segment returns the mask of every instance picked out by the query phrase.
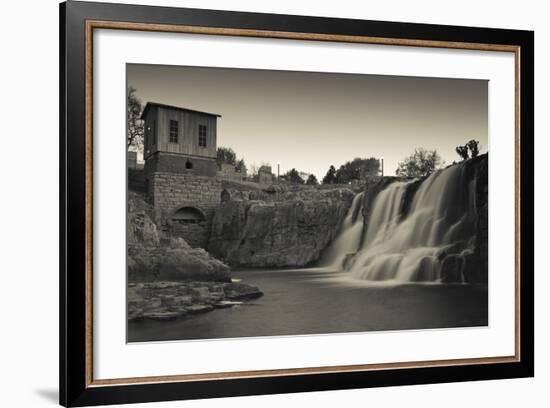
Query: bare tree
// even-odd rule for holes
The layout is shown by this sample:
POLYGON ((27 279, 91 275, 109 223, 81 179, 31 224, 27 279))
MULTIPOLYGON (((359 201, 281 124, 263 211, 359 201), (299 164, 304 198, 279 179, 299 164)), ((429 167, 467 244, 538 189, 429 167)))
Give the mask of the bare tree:
POLYGON ((134 87, 130 86, 127 91, 127 148, 132 146, 139 150, 143 149, 144 127, 143 121, 141 118, 142 108, 142 103, 136 95, 136 90, 134 87))

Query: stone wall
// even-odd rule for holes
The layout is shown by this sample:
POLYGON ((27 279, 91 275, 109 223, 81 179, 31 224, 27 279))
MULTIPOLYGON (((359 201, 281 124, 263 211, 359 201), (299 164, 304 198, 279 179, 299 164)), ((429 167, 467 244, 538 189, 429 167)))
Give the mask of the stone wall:
POLYGON ((235 165, 230 164, 226 163, 222 163, 218 170, 217 175, 218 178, 226 180, 239 181, 247 180, 246 179, 247 174, 246 171, 242 172, 235 169, 235 165))
POLYGON ((199 176, 188 174, 180 174, 165 172, 156 172, 148 175, 147 189, 148 199, 156 211, 158 220, 164 230, 170 231, 171 236, 182 237, 193 247, 206 247, 208 240, 213 216, 216 208, 221 202, 221 183, 217 178, 199 176), (186 222, 182 220, 174 219, 174 213, 184 207, 198 208, 205 218, 199 222, 186 222))
POLYGON ((128 168, 127 179, 128 190, 143 193, 145 193, 145 173, 143 169, 134 169, 128 168))
POLYGON ((273 179, 272 168, 269 166, 264 166, 261 166, 258 172, 258 176, 259 184, 264 185, 269 185, 273 184, 273 179))

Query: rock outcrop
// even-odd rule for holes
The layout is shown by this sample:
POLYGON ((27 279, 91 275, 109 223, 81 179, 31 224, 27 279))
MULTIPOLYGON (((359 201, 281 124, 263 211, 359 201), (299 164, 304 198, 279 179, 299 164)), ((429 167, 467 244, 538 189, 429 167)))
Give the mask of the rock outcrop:
POLYGON ((257 287, 242 283, 198 282, 156 281, 154 282, 133 282, 128 285, 128 320, 135 321, 144 319, 161 321, 177 319, 190 315, 208 312, 217 309, 227 308, 261 297, 263 294, 257 287))
POLYGON ((304 266, 318 260, 324 248, 333 240, 350 205, 354 194, 350 189, 340 188, 338 189, 320 190, 314 189, 298 191, 253 191, 248 194, 240 192, 237 199, 233 199, 223 202, 214 215, 208 248, 209 252, 231 265, 251 267, 279 267, 304 266))
POLYGON ((131 192, 128 198, 128 258, 128 285, 127 292, 129 321, 151 320, 166 321, 237 305, 260 297, 264 294, 256 287, 245 283, 231 281, 230 268, 201 248, 192 248, 184 239, 172 236, 160 230, 154 220, 154 210, 143 199, 142 195, 131 192))
POLYGON ((176 238, 165 235, 153 220, 154 216, 152 208, 137 194, 131 193, 128 198, 128 232, 127 236, 128 246, 128 282, 159 281, 207 281, 230 282, 230 270, 228 266, 213 257, 202 248, 192 248, 181 238, 176 238))
POLYGON ((488 154, 485 154, 471 160, 468 164, 468 169, 470 173, 470 177, 475 180, 475 204, 477 216, 477 231, 473 253, 465 258, 465 264, 464 268, 465 274, 465 279, 470 282, 480 282, 487 283, 488 279, 488 243, 489 239, 488 220, 488 154))

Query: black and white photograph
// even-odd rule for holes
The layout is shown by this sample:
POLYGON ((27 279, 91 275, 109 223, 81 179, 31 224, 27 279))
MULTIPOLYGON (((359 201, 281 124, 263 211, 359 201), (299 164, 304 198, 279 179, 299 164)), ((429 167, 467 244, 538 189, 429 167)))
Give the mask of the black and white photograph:
POLYGON ((377 331, 481 327, 489 325, 488 300, 488 81, 483 80, 135 64, 127 64, 127 340, 133 342, 324 334, 377 331))

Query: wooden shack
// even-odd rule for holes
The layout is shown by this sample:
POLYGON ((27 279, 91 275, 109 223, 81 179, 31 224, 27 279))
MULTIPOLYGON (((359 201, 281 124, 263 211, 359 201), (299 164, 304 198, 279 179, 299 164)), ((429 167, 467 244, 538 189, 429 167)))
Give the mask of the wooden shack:
POLYGON ((217 120, 221 115, 152 102, 147 102, 142 115, 144 122, 144 158, 147 164, 148 172, 166 172, 192 174, 202 176, 216 176, 217 167, 216 163, 217 141, 217 120))

